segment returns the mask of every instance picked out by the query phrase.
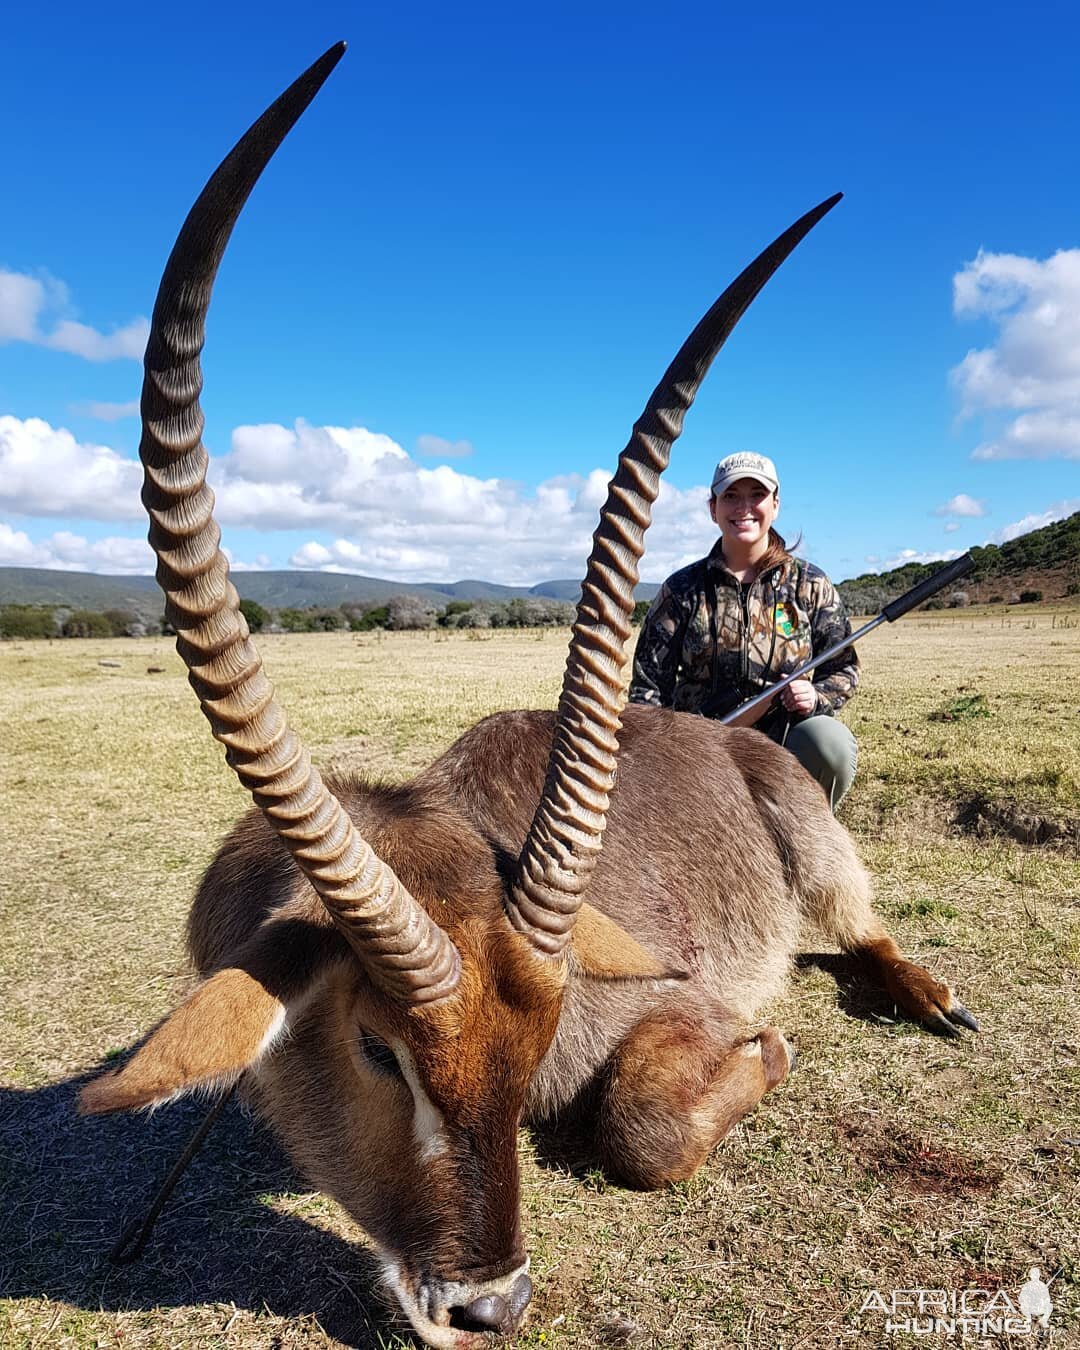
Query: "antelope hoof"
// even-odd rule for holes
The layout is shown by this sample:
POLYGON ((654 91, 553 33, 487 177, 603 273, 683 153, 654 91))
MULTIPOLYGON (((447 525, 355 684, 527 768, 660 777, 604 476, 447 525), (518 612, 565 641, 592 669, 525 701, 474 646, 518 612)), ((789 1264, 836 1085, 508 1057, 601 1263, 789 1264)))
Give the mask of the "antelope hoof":
POLYGON ((795 1067, 797 1056, 794 1046, 774 1027, 766 1027, 744 1046, 744 1054, 760 1053, 767 1084, 766 1090, 770 1090, 782 1083, 795 1067))
POLYGON ((886 989, 898 1007, 928 1029, 940 1035, 955 1038, 960 1036, 959 1026, 977 1032, 980 1026, 972 1015, 954 996, 948 986, 934 978, 928 971, 912 962, 897 961, 887 966, 885 972, 886 989))
POLYGON ((946 1014, 950 1021, 964 1027, 973 1032, 978 1033, 981 1029, 977 1020, 964 1006, 954 999, 953 1004, 946 1014))
POLYGON ((951 1007, 945 1008, 940 1005, 930 1008, 923 1012, 920 1019, 925 1027, 937 1034, 956 1039, 962 1037, 958 1027, 962 1027, 977 1033, 981 1028, 973 1015, 961 1004, 953 998, 951 1007))

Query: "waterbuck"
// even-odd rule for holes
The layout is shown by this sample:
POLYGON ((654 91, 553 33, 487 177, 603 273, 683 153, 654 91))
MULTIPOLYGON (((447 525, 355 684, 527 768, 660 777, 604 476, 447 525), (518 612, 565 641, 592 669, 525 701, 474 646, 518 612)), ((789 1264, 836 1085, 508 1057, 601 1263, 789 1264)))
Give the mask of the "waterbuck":
POLYGON ((521 1120, 539 1121, 586 1099, 593 1105, 596 1145, 608 1170, 632 1185, 652 1188, 691 1175, 732 1126, 788 1074, 793 1056, 778 1030, 751 1024, 756 1007, 779 992, 806 921, 865 960, 903 1011, 942 1032, 976 1024, 944 984, 904 958, 871 909, 868 879, 821 792, 792 756, 753 730, 732 730, 687 714, 623 706, 624 649, 644 532, 673 441, 713 357, 768 277, 837 199, 811 210, 743 272, 698 325, 657 387, 622 454, 594 537, 557 712, 507 712, 482 720, 413 781, 396 788, 322 779, 286 722, 249 637, 212 516, 202 435, 200 355, 212 284, 234 223, 261 170, 342 55, 343 45, 329 50, 250 129, 212 177, 188 217, 166 266, 154 311, 142 394, 144 490, 167 615, 205 715, 256 806, 229 835, 203 878, 188 922, 189 949, 202 982, 124 1064, 83 1088, 81 1109, 96 1113, 150 1106, 195 1088, 219 1092, 243 1074, 251 1098, 302 1170, 365 1227, 380 1252, 386 1279, 419 1337, 434 1347, 471 1347, 519 1325, 532 1292, 520 1228, 517 1134, 521 1120))

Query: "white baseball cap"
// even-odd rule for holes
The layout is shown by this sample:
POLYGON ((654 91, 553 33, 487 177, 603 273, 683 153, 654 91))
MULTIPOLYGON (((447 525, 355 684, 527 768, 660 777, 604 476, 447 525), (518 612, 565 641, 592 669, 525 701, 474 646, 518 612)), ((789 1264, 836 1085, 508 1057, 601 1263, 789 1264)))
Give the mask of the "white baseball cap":
POLYGON ((760 483, 773 492, 777 492, 779 487, 777 472, 773 461, 767 457, 751 452, 737 452, 721 460, 716 466, 712 483, 712 494, 717 497, 733 482, 743 478, 750 478, 760 483))

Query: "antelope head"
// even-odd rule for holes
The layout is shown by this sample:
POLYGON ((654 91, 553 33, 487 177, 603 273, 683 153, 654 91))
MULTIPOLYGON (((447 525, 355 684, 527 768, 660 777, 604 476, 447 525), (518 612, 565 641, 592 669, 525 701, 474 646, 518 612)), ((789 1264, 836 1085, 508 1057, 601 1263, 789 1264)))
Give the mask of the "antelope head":
POLYGON ((257 177, 345 51, 342 43, 326 53, 251 127, 209 180, 180 232, 161 281, 146 354, 142 402, 144 497, 169 621, 211 730, 262 815, 240 823, 203 882, 245 896, 261 917, 219 943, 226 955, 183 1005, 158 1026, 125 1065, 88 1084, 80 1106, 91 1113, 152 1106, 192 1089, 218 1091, 244 1073, 297 1163, 371 1234, 380 1251, 387 1279, 417 1333, 434 1347, 480 1345, 483 1331, 512 1331, 532 1293, 520 1231, 516 1136, 528 1087, 556 1032, 565 984, 572 968, 603 978, 664 978, 668 973, 628 935, 582 902, 599 851, 616 770, 626 642, 643 537, 673 441, 713 357, 767 278, 837 198, 805 215, 743 272, 696 327, 655 391, 622 454, 597 529, 574 627, 545 784, 512 878, 506 882, 488 845, 450 804, 418 800, 403 790, 333 795, 287 723, 250 638, 219 542, 202 438, 200 359, 212 286, 233 226, 257 177))

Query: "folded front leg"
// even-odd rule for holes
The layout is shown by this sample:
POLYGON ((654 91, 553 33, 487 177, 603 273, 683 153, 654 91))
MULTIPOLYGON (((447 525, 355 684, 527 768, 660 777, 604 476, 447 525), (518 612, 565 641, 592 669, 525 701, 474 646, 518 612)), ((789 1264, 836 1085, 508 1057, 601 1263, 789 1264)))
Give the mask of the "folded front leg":
POLYGON ((795 1055, 779 1032, 771 1026, 751 1033, 732 1019, 669 1011, 655 1014, 635 1028, 617 1050, 610 1064, 599 1111, 598 1142, 605 1169, 628 1184, 648 1190, 689 1177, 698 1169, 717 1142, 771 1090, 787 1077, 795 1055))

